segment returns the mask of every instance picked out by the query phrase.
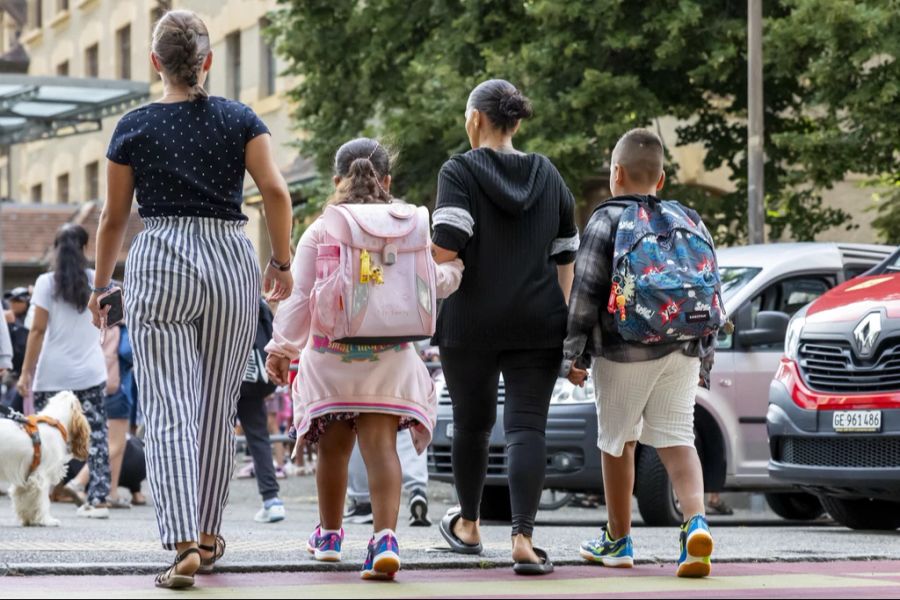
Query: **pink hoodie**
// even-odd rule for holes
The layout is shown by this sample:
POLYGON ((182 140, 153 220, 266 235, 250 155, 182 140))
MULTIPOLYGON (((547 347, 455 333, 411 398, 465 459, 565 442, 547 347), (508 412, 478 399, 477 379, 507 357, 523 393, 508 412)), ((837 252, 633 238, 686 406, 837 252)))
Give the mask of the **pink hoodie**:
MULTIPOLYGON (((316 261, 319 244, 324 243, 325 233, 322 219, 317 219, 306 231, 300 241, 292 266, 294 285, 292 295, 279 306, 275 317, 273 338, 266 348, 267 353, 283 356, 292 360, 300 357, 299 373, 293 384, 294 424, 300 440, 307 433, 313 420, 331 413, 386 413, 414 419, 416 423, 410 430, 416 450, 421 454, 430 443, 436 416, 435 388, 424 364, 412 343, 393 346, 352 346, 334 343, 318 330, 309 307, 310 294, 316 279, 316 261)), ((446 298, 459 288, 464 264, 457 260, 436 266, 438 298, 446 298)))

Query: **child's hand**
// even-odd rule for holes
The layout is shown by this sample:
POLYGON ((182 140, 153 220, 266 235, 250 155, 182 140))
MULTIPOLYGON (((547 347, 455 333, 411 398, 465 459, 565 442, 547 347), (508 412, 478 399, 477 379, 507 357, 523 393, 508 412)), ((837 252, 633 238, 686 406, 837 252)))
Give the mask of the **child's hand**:
POLYGON ((270 379, 278 385, 286 385, 289 383, 290 359, 274 354, 269 354, 266 363, 266 371, 270 379))
POLYGON ((570 371, 567 377, 570 382, 580 387, 584 387, 588 374, 587 370, 580 369, 574 366, 573 366, 570 371))

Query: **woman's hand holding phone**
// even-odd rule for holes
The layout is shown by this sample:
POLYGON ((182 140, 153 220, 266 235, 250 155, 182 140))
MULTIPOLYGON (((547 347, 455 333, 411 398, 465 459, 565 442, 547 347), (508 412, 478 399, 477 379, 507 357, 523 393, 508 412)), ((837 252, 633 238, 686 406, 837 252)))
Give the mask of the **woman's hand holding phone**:
POLYGON ((100 293, 96 292, 92 293, 88 306, 92 314, 92 321, 95 327, 102 329, 118 325, 124 321, 124 314, 123 293, 121 288, 115 287, 106 292, 100 293))

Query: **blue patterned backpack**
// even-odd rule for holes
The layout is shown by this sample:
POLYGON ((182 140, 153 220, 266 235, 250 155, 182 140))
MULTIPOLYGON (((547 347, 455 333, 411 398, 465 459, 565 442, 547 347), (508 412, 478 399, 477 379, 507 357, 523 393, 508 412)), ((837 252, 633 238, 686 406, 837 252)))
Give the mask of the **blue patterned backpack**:
POLYGON ((699 223, 695 223, 680 204, 674 201, 661 201, 651 197, 646 201, 610 201, 625 208, 618 225, 612 267, 612 282, 608 311, 613 315, 620 334, 626 341, 648 344, 656 344, 695 340, 716 332, 726 321, 720 294, 720 277, 713 243, 699 223))

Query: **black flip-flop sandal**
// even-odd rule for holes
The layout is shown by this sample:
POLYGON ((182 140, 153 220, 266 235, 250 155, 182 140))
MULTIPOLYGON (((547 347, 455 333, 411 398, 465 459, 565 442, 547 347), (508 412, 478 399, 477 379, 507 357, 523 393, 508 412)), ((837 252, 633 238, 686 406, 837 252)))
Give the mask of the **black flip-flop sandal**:
POLYGON ((547 552, 540 548, 534 547, 533 550, 537 556, 541 559, 542 563, 523 563, 519 562, 515 563, 513 569, 515 574, 526 576, 538 576, 550 574, 554 572, 554 567, 548 556, 547 552))
POLYGON ((201 556, 201 565, 197 573, 203 575, 213 574, 215 563, 223 557, 226 549, 226 544, 224 538, 220 535, 216 535, 215 545, 211 546, 203 545, 199 545, 199 549, 208 552, 212 552, 213 556, 208 559, 203 559, 201 556))
POLYGON ((439 525, 439 530, 446 541, 449 545, 452 552, 467 555, 478 555, 483 553, 483 543, 470 544, 463 541, 453 533, 453 528, 455 524, 461 517, 461 513, 457 512, 448 512, 443 518, 439 525))
POLYGON ((176 556, 175 560, 172 566, 165 571, 157 575, 155 581, 156 587, 167 589, 184 589, 194 586, 195 580, 193 575, 184 575, 178 574, 175 570, 180 562, 186 559, 189 555, 196 554, 200 555, 200 550, 197 548, 189 548, 182 553, 176 556))

